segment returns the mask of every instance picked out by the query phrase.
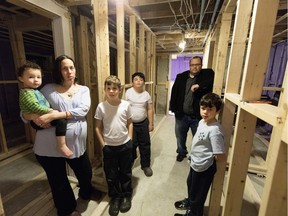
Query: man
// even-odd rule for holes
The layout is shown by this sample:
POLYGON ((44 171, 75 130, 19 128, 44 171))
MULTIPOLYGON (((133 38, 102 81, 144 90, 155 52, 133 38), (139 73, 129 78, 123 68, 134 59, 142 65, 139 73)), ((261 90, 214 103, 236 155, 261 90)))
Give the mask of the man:
POLYGON ((177 75, 176 79, 172 88, 170 104, 170 109, 175 115, 175 131, 177 142, 177 154, 176 160, 180 162, 186 157, 187 151, 186 143, 187 135, 190 127, 193 136, 195 135, 199 122, 201 118, 200 113, 200 106, 199 104, 201 97, 207 93, 212 92, 213 87, 214 75, 214 71, 211 69, 202 69, 202 58, 198 56, 194 56, 194 57, 190 59, 190 70, 185 71, 177 75))

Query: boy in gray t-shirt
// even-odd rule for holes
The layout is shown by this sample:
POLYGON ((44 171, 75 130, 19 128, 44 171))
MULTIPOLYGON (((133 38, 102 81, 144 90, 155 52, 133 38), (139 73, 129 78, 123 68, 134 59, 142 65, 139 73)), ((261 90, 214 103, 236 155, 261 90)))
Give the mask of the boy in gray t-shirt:
POLYGON ((222 99, 216 94, 212 93, 208 93, 201 98, 200 103, 200 112, 202 119, 199 123, 196 134, 193 138, 190 156, 191 160, 190 165, 190 171, 187 180, 188 198, 175 202, 175 208, 179 210, 186 210, 185 214, 176 214, 173 216, 203 216, 204 204, 211 184, 217 169, 216 166, 216 161, 222 161, 226 160, 224 145, 224 131, 221 125, 216 118, 220 111, 222 106, 222 99))

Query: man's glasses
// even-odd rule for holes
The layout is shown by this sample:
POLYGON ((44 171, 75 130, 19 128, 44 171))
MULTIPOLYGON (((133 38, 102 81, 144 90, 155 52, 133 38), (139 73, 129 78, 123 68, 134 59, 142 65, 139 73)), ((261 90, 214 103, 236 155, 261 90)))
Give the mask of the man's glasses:
POLYGON ((190 64, 190 67, 197 67, 201 66, 201 64, 190 64))

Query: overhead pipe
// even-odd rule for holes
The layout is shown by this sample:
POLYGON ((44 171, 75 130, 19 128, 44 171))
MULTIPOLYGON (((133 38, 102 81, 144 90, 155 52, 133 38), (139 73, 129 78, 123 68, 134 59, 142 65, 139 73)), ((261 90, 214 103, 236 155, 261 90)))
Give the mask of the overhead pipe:
POLYGON ((198 34, 201 30, 202 22, 204 15, 204 9, 206 2, 206 0, 202 0, 201 3, 201 8, 200 17, 198 29, 198 34))
POLYGON ((215 19, 218 7, 219 7, 220 1, 221 0, 217 0, 215 4, 215 6, 213 12, 213 13, 209 27, 204 39, 202 45, 202 47, 204 47, 206 43, 206 41, 209 35, 215 21, 215 19))

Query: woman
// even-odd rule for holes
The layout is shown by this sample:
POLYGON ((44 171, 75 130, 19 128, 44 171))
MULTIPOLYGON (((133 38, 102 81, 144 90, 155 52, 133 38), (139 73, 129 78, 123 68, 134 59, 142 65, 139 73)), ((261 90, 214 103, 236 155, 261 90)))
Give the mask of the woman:
POLYGON ((73 216, 82 215, 76 209, 76 202, 73 191, 68 180, 66 172, 66 161, 74 172, 78 180, 79 186, 79 196, 85 200, 90 199, 99 200, 102 194, 92 187, 91 181, 92 177, 92 171, 90 162, 86 152, 87 123, 85 118, 90 108, 91 101, 89 88, 76 83, 76 72, 73 59, 65 55, 61 55, 55 61, 55 67, 53 73, 53 77, 54 83, 48 84, 43 87, 41 91, 51 105, 51 108, 59 111, 38 116, 39 115, 23 114, 26 119, 32 120, 38 125, 47 129, 42 130, 38 130, 35 137, 34 152, 38 161, 45 171, 50 185, 55 205, 59 216, 69 215, 73 216), (57 145, 55 133, 55 127, 49 127, 52 120, 64 118, 68 120, 67 124, 66 141, 68 147, 74 154, 68 158, 64 157, 58 152, 56 146, 57 145))

